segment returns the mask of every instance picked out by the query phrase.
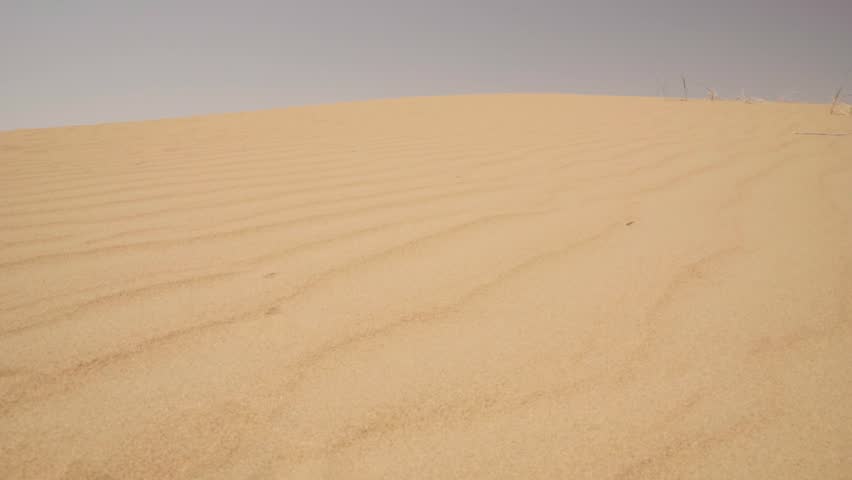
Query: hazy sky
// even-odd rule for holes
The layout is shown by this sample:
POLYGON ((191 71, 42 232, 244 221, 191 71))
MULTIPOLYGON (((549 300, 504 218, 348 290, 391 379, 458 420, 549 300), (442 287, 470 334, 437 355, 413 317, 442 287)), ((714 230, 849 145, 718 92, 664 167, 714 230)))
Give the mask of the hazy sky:
POLYGON ((655 96, 663 82, 672 96, 680 93, 679 73, 687 73, 692 96, 703 96, 705 86, 714 86, 722 96, 737 96, 744 87, 746 94, 774 99, 781 94, 798 100, 826 102, 841 83, 852 89, 852 0, 768 1, 616 1, 612 2, 468 0, 324 1, 36 0, 0 1, 0 129, 155 118, 397 96, 500 92, 562 92, 655 96))

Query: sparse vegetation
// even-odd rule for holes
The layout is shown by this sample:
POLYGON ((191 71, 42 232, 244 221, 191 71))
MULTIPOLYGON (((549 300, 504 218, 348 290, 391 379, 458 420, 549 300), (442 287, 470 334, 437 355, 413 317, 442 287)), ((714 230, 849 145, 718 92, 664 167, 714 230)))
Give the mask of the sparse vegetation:
POLYGON ((747 96, 743 88, 739 97, 737 97, 737 101, 740 101, 749 104, 758 103, 762 103, 766 101, 765 99, 759 97, 755 97, 747 96))
POLYGON ((833 99, 830 110, 829 114, 835 114, 837 110, 841 103, 840 99, 842 95, 843 89, 842 85, 836 92, 833 99))
MULTIPOLYGON (((852 100, 852 93, 844 93, 846 87, 842 86, 835 91, 830 107, 830 114, 835 115, 852 115, 852 100)), ((768 101, 774 101, 748 95, 743 87, 740 93, 736 98, 731 97, 731 99, 748 104, 764 103, 768 101)), ((665 78, 658 78, 656 85, 657 89, 657 96, 667 100, 677 100, 675 96, 670 97, 667 88, 667 82, 665 78)), ((794 98, 799 92, 795 90, 789 90, 779 93, 773 97, 775 102, 793 102, 798 101, 794 98)), ((688 101, 689 97, 688 84, 688 80, 686 74, 681 73, 680 77, 682 89, 682 95, 679 101, 688 101)), ((716 89, 708 86, 698 85, 706 90, 706 99, 711 101, 723 100, 716 89)))
POLYGON ((715 90, 711 88, 707 87, 706 88, 708 94, 707 98, 711 101, 715 101, 719 98, 715 90))

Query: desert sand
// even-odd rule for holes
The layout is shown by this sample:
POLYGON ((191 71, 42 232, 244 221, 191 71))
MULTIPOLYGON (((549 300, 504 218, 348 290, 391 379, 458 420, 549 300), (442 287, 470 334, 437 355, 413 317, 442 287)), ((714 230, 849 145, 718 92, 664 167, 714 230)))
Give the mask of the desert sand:
POLYGON ((132 479, 685 478, 851 478, 852 462, 852 137, 793 134, 852 132, 852 118, 827 114, 827 105, 692 101, 541 94, 396 99, 144 122, 0 132, 0 479, 132 479))

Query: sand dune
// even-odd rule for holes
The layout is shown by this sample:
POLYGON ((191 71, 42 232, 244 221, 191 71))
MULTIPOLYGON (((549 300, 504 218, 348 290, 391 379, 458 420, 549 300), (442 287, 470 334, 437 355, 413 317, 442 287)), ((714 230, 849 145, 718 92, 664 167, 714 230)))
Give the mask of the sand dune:
POLYGON ((819 106, 548 95, 496 95, 388 100, 158 121, 0 133, 0 479, 458 478, 849 478, 852 465, 852 136, 802 136, 793 132, 850 132, 852 122, 819 106))

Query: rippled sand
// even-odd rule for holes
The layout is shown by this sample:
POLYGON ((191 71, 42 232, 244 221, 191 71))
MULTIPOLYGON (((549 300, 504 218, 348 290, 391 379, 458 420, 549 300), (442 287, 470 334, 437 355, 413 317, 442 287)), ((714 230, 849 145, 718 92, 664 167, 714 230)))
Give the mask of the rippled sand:
POLYGON ((146 122, 0 133, 0 479, 326 478, 330 479, 551 478, 851 478, 852 447, 852 136, 803 136, 793 132, 851 132, 852 118, 827 115, 827 106, 545 95, 495 95, 389 100, 146 122))

